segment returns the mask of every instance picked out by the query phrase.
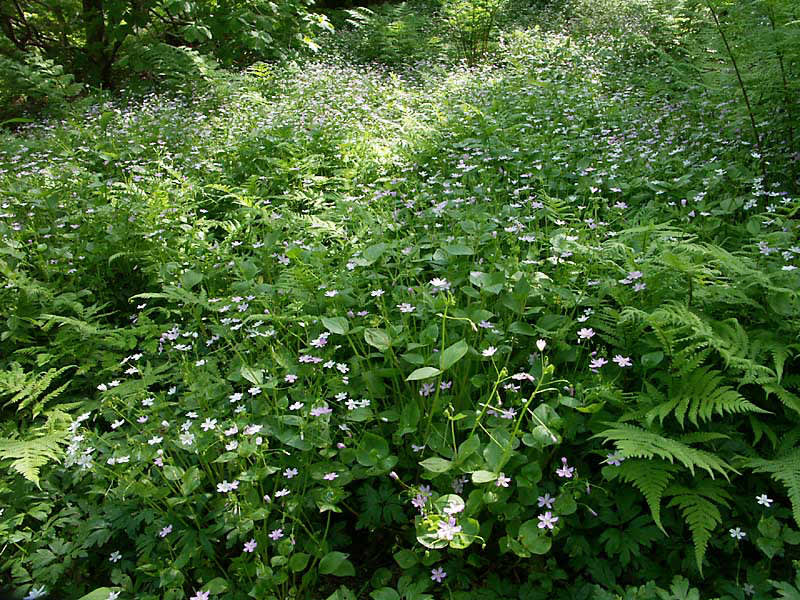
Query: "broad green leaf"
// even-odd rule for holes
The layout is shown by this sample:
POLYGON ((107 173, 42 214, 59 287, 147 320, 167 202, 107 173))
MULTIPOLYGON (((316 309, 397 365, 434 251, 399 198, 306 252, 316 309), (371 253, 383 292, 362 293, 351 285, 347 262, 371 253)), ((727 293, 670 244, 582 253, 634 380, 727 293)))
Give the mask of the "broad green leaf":
POLYGON ((356 455, 359 463, 364 466, 374 466, 389 455, 389 444, 385 439, 377 435, 367 432, 363 436, 358 446, 356 455))
POLYGON ((202 281, 204 277, 202 273, 199 273, 192 270, 188 270, 181 276, 181 284, 184 289, 189 290, 191 289, 202 281))
POLYGON ((254 385, 258 386, 263 385, 263 379, 264 369, 258 369, 247 366, 242 366, 240 369, 240 373, 243 378, 254 385))
POLYGON ((531 336, 536 336, 537 332, 532 326, 527 323, 516 321, 509 326, 509 331, 516 334, 520 335, 531 336))
POLYGON ((409 550, 401 550, 393 555, 395 560, 400 567, 404 569, 408 569, 412 567, 418 563, 418 559, 417 555, 413 552, 409 550))
POLYGON ((443 250, 449 254, 455 256, 468 256, 474 254, 474 250, 469 246, 462 244, 451 244, 443 247, 443 250))
POLYGON ((436 473, 442 473, 446 472, 452 468, 452 462, 448 460, 438 457, 432 457, 419 462, 420 465, 427 470, 436 473))
POLYGON ((384 330, 376 328, 367 328, 364 333, 364 338, 367 344, 374 347, 384 353, 391 345, 391 340, 387 333, 384 330))
POLYGON ((370 593, 370 597, 374 600, 400 600, 400 595, 393 589, 388 587, 384 587, 373 591, 370 593))
POLYGON ((554 504, 554 511, 559 515, 570 515, 577 511, 577 504, 574 498, 570 495, 566 493, 562 493, 556 500, 554 504))
POLYGON ((320 561, 319 566, 319 573, 326 575, 332 575, 342 577, 352 576, 355 575, 355 569, 351 562, 347 559, 348 555, 337 551, 328 552, 320 561))
POLYGON ((440 360, 440 368, 442 372, 448 369, 461 359, 467 353, 469 348, 465 340, 461 339, 447 348, 441 353, 440 360))
POLYGON ((203 586, 203 589, 210 592, 212 594, 219 594, 224 592, 228 590, 228 582, 224 578, 220 577, 216 577, 203 586))
POLYGON ((304 570, 308 564, 310 558, 310 554, 300 552, 292 555, 289 561, 288 565, 290 570, 294 572, 298 572, 304 570))
POLYGON ((432 367, 424 367, 414 370, 406 379, 406 381, 414 381, 427 379, 441 374, 442 370, 432 367))
POLYGON ((523 523, 519 530, 519 537, 520 541, 527 550, 534 554, 542 555, 548 552, 552 545, 552 538, 544 533, 544 529, 538 528, 538 519, 533 519, 523 523))
POLYGON ((107 600, 112 591, 114 591, 114 588, 102 587, 103 588, 98 588, 91 592, 79 598, 78 600, 107 600))
POLYGON ((641 363, 645 368, 649 368, 653 367, 657 365, 663 360, 664 356, 663 352, 659 351, 655 351, 642 355, 641 359, 641 363))
POLYGON ((340 586, 340 587, 329 596, 328 596, 326 600, 356 600, 356 596, 348 587, 344 586, 340 586))
POLYGON ((497 480, 497 475, 492 472, 484 470, 480 470, 472 473, 472 479, 473 483, 479 484, 486 483, 497 480))
POLYGON ((480 526, 477 520, 473 518, 460 518, 459 523, 462 528, 460 532, 456 533, 449 544, 450 547, 456 549, 465 549, 475 541, 480 531, 480 526))
POLYGON ((324 327, 333 334, 345 335, 349 330, 349 321, 344 317, 322 317, 321 320, 324 327))
POLYGON ((172 465, 166 465, 162 468, 162 472, 166 478, 170 481, 177 481, 181 479, 184 473, 182 468, 172 465))
POLYGON ((363 266, 367 266, 371 265, 379 259, 388 247, 388 245, 384 243, 378 243, 367 248, 363 251, 361 259, 359 262, 363 266))
POLYGON ((184 496, 187 496, 193 492, 201 483, 204 475, 197 466, 193 466, 185 472, 183 476, 183 480, 181 486, 181 491, 184 496))

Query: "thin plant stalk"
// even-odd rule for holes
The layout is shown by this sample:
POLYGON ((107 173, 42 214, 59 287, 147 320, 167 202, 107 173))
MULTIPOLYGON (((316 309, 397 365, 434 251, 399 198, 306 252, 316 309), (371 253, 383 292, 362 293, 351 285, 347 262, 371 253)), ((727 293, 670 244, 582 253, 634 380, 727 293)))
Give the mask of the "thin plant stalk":
POLYGON ((722 40, 729 58, 734 69, 740 90, 743 96, 746 106, 757 149, 759 154, 759 163, 765 183, 767 178, 763 151, 760 137, 746 87, 744 83, 734 54, 723 29, 717 13, 710 0, 706 0, 706 5, 709 9, 713 18, 718 32, 722 40))

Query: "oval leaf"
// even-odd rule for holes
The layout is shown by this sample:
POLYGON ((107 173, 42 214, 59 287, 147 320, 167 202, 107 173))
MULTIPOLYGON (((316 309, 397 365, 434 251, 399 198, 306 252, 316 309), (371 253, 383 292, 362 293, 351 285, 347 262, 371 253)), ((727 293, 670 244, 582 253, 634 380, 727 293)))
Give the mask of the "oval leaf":
POLYGON ((432 367, 424 367, 414 370, 406 379, 406 381, 414 381, 427 379, 441 374, 442 370, 432 367))
POLYGON ((333 334, 345 335, 349 330, 349 321, 344 317, 322 317, 321 320, 324 327, 333 334))
POLYGON ((355 570, 353 565, 347 558, 348 555, 337 551, 333 551, 325 555, 321 560, 319 564, 319 574, 332 575, 342 577, 351 576, 355 575, 355 570))
POLYGON ((443 371, 448 369, 462 358, 467 352, 469 347, 468 346, 464 339, 462 339, 447 348, 441 353, 440 360, 440 369, 443 371))
POLYGON ((438 457, 431 457, 419 463, 422 467, 429 471, 436 473, 443 473, 449 470, 452 466, 452 462, 438 457))
POLYGON ((382 352, 386 351, 390 347, 391 343, 390 337, 388 335, 384 330, 375 328, 367 328, 364 333, 364 338, 367 343, 382 352))

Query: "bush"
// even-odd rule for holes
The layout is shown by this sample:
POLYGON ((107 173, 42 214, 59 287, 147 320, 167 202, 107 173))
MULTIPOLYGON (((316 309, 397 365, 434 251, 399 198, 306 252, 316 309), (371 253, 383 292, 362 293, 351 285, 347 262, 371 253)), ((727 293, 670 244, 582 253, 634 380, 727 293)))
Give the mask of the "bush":
POLYGON ((83 86, 75 81, 73 76, 65 72, 63 67, 36 50, 32 50, 24 53, 19 53, 13 58, 0 54, 0 118, 17 117, 26 113, 45 110, 58 113, 65 108, 69 100, 81 92, 83 86))

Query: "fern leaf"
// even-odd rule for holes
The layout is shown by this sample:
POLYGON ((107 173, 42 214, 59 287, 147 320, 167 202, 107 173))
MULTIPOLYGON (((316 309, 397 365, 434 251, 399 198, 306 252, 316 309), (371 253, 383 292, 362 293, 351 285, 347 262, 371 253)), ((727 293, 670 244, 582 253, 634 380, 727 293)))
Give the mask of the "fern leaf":
POLYGON ((11 468, 39 487, 39 480, 40 468, 52 460, 58 460, 61 453, 61 445, 67 443, 66 432, 62 431, 26 440, 0 439, 0 459, 12 459, 11 468))
POLYGON ((9 372, 4 373, 0 380, 0 395, 14 395, 4 406, 16 405, 19 412, 33 405, 32 411, 34 418, 42 412, 46 404, 62 393, 70 383, 68 382, 47 394, 45 393, 53 381, 67 370, 73 367, 74 365, 51 369, 46 372, 37 374, 25 373, 16 363, 9 372))
POLYGON ((784 405, 798 413, 800 413, 800 398, 787 390, 783 386, 773 383, 765 383, 761 386, 767 394, 775 394, 784 405))
POLYGON ((650 458, 658 457, 673 463, 677 461, 685 466, 694 475, 695 468, 704 469, 713 479, 716 472, 728 479, 728 472, 739 473, 727 463, 712 453, 694 448, 679 441, 665 437, 653 432, 625 423, 613 423, 611 428, 593 436, 602 438, 606 441, 613 441, 618 452, 627 458, 650 458))
POLYGON ((684 493, 674 496, 666 506, 671 507, 678 507, 691 532, 698 569, 702 575, 702 563, 712 532, 721 522, 722 518, 719 510, 715 504, 707 498, 690 490, 685 490, 689 493, 684 493))
POLYGON ((772 478, 785 486, 792 506, 792 512, 796 523, 800 526, 800 446, 782 454, 771 460, 765 459, 752 459, 745 462, 745 466, 751 468, 757 473, 768 473, 772 478))
POLYGON ((631 484, 643 494, 651 511, 654 522, 664 534, 668 535, 661 522, 661 500, 663 493, 673 478, 677 467, 669 463, 656 460, 632 459, 623 462, 611 472, 612 477, 618 477, 624 481, 631 484))

